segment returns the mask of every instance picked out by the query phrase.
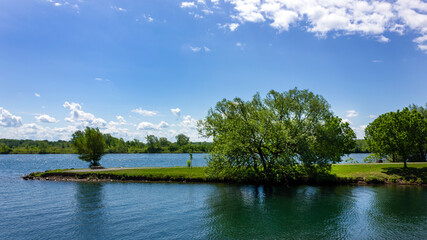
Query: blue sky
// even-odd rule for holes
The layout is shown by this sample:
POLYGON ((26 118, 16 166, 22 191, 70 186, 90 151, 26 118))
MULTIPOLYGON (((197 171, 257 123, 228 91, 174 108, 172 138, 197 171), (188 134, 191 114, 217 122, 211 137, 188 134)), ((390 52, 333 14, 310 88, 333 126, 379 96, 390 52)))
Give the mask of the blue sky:
POLYGON ((176 1, 158 0, 136 1, 40 0, 0 1, 0 138, 31 139, 69 139, 73 131, 86 126, 98 127, 104 132, 128 139, 143 139, 148 134, 167 137, 172 140, 179 133, 187 134, 193 141, 202 140, 196 132, 196 121, 206 116, 208 110, 223 98, 240 97, 249 100, 257 91, 264 95, 270 90, 285 91, 293 88, 308 89, 323 96, 331 105, 332 111, 350 124, 361 139, 364 127, 380 114, 400 109, 413 103, 424 106, 427 101, 427 3, 421 0, 375 1, 359 0, 340 1, 336 0, 216 0, 176 1))

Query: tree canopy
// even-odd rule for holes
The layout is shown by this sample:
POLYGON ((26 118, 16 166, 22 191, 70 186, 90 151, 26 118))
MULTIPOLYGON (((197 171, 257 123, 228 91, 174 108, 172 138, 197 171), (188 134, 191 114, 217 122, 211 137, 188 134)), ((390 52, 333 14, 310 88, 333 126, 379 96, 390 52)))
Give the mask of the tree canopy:
POLYGON ((88 127, 83 131, 76 131, 72 136, 71 142, 76 149, 80 159, 84 161, 90 162, 90 166, 99 166, 99 162, 105 153, 106 145, 104 135, 100 132, 98 128, 92 128, 88 127))
POLYGON ((200 135, 214 138, 209 163, 211 174, 234 178, 238 177, 272 181, 281 181, 290 174, 294 174, 296 167, 311 169, 315 168, 326 169, 333 163, 339 162, 344 154, 348 154, 354 146, 355 135, 348 123, 344 123, 330 111, 330 106, 323 97, 306 90, 295 89, 280 93, 272 90, 267 95, 265 99, 261 99, 260 94, 256 93, 251 101, 244 101, 239 98, 228 100, 224 99, 216 104, 215 108, 209 110, 207 117, 199 123, 200 135))
POLYGON ((427 129, 427 121, 421 113, 415 109, 411 110, 405 108, 401 111, 385 113, 381 115, 371 123, 368 126, 365 130, 365 138, 370 148, 371 152, 384 156, 391 157, 391 161, 403 161, 406 168, 406 161, 411 158, 418 161, 426 161, 427 129))

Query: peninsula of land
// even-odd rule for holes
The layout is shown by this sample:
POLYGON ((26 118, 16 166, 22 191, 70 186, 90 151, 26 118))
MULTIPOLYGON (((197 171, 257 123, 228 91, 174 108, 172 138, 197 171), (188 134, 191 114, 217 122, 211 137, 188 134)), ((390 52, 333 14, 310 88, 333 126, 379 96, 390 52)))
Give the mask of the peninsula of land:
POLYGON ((325 184, 393 184, 416 185, 427 185, 427 163, 408 163, 408 168, 403 168, 403 163, 371 163, 369 164, 333 164, 331 173, 313 176, 302 176, 296 179, 290 179, 280 182, 242 182, 236 179, 222 179, 209 177, 206 167, 149 167, 127 168, 84 169, 66 169, 50 170, 43 172, 36 172, 23 176, 23 179, 28 180, 71 181, 102 181, 111 182, 115 181, 124 182, 185 182, 208 183, 215 183, 222 182, 226 183, 263 184, 285 184, 289 185, 308 184, 320 185, 325 184))

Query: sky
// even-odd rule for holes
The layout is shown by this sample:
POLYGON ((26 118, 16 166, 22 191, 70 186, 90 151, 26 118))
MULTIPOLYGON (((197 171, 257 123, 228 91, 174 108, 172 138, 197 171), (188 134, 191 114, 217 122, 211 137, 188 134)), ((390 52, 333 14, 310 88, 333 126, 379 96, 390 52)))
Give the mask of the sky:
POLYGON ((69 140, 73 132, 87 126, 100 128, 102 132, 129 140, 135 139, 144 140, 149 133, 175 141, 176 134, 185 133, 193 141, 207 141, 197 133, 197 121, 206 117, 208 110, 221 100, 239 97, 249 101, 257 91, 264 97, 271 89, 282 92, 293 88, 306 89, 325 97, 335 115, 350 123, 358 138, 363 138, 365 127, 379 115, 414 104, 424 106, 427 101, 427 2, 423 0, 399 0, 395 1, 363 0, 209 0, 182 1, 175 0, 114 1, 64 0, 2 0, 0 4, 0 138, 27 139, 69 140))

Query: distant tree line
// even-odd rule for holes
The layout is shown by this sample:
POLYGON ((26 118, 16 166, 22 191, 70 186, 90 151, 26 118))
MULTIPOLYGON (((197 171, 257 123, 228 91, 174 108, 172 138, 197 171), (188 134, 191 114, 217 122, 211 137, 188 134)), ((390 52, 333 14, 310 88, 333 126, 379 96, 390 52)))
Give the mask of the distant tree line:
MULTIPOLYGON (((146 136, 146 142, 144 143, 137 139, 130 141, 126 141, 122 138, 118 138, 114 137, 109 134, 103 134, 106 145, 106 153, 206 153, 210 150, 212 143, 208 142, 190 142, 189 137, 183 134, 176 135, 175 142, 170 142, 167 138, 150 135, 146 136)), ((57 141, 37 140, 26 140, 4 139, 0 139, 0 154, 73 154, 77 153, 76 148, 72 145, 71 141, 65 141, 61 140, 57 141)))

